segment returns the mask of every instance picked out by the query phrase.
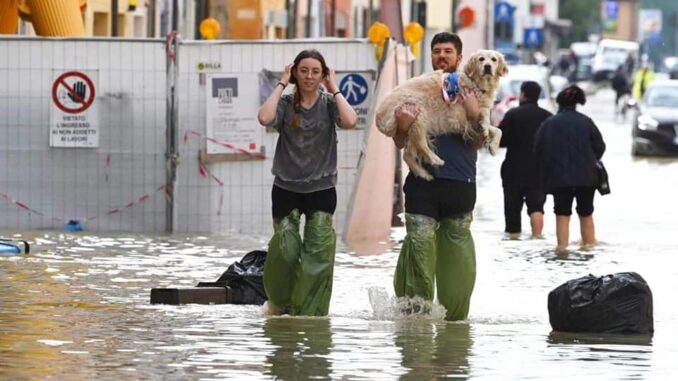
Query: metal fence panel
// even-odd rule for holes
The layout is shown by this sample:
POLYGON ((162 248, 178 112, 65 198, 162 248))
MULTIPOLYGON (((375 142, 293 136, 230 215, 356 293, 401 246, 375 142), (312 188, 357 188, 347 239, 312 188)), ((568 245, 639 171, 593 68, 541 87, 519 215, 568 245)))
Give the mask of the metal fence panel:
MULTIPOLYGON (((0 216, 0 230, 61 229, 68 220, 77 220, 89 231, 163 231, 169 228, 182 232, 225 232, 262 233, 271 231, 270 194, 273 177, 270 172, 278 134, 261 129, 265 160, 226 161, 206 163, 203 177, 198 161, 199 153, 206 145, 206 108, 204 74, 198 67, 199 62, 218 62, 222 73, 258 73, 263 70, 278 72, 303 49, 317 48, 338 72, 376 72, 377 63, 373 58, 373 48, 364 40, 302 40, 235 42, 182 42, 176 50, 176 70, 169 73, 165 42, 160 40, 59 39, 2 37, 0 41, 0 216), (60 75, 74 69, 92 77, 96 93, 92 105, 97 110, 98 148, 50 147, 50 130, 54 122, 52 89, 60 75), (173 210, 169 210, 166 200, 167 174, 167 128, 176 128, 179 154, 173 210), (168 126, 168 86, 176 82, 176 125, 168 126), (169 212, 173 217, 173 226, 167 226, 169 212)), ((338 231, 343 228, 364 137, 364 130, 339 130, 338 134, 339 160, 338 205, 334 220, 338 231)))
MULTIPOLYGON (((271 206, 270 193, 273 177, 270 171, 278 134, 274 132, 268 132, 262 127, 263 138, 266 154, 265 160, 212 162, 206 165, 210 173, 205 176, 200 175, 198 160, 198 151, 205 148, 205 141, 191 137, 186 143, 180 142, 181 163, 178 169, 178 185, 176 196, 177 219, 175 225, 177 231, 201 231, 222 232, 227 231, 264 233, 271 230, 271 206), (216 179, 224 183, 220 187, 216 179)), ((199 69, 199 64, 207 62, 218 63, 221 67, 218 71, 224 73, 258 73, 263 70, 279 72, 303 49, 316 48, 321 52, 329 65, 339 72, 358 72, 367 71, 376 74, 377 62, 373 57, 374 48, 366 40, 326 40, 322 41, 292 40, 254 42, 183 42, 178 49, 178 137, 182 137, 190 130, 206 135, 206 106, 204 72, 199 69)), ((339 231, 343 228, 364 137, 364 130, 339 130, 338 135, 338 165, 339 169, 337 189, 338 202, 335 217, 335 226, 339 231)))
POLYGON ((0 37, 0 216, 0 228, 12 230, 41 229, 59 229, 69 220, 78 220, 87 231, 164 231, 166 223, 164 188, 166 182, 165 165, 166 65, 163 40, 119 40, 18 38, 0 37), (97 107, 98 148, 74 148, 50 147, 51 112, 53 105, 52 88, 59 74, 74 70, 87 73, 93 77, 96 94, 91 107, 97 107))

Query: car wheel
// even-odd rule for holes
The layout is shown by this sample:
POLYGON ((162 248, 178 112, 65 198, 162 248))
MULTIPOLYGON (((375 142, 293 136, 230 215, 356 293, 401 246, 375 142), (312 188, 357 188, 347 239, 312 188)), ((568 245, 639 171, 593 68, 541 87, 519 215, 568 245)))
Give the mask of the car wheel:
POLYGON ((632 148, 631 152, 632 156, 643 156, 644 154, 643 150, 641 147, 641 145, 634 141, 632 144, 632 148))

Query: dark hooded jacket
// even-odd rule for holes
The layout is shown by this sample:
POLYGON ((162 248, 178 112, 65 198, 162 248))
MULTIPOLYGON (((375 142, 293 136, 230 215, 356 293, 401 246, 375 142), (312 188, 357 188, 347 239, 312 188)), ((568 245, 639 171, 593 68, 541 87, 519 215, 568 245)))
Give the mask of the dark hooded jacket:
POLYGON ((569 187, 595 187, 598 182, 596 163, 602 156, 606 147, 601 134, 594 122, 588 117, 576 111, 574 106, 569 107, 561 107, 557 114, 545 120, 537 132, 535 143, 535 152, 540 162, 540 174, 544 190, 551 192, 554 188, 569 187))

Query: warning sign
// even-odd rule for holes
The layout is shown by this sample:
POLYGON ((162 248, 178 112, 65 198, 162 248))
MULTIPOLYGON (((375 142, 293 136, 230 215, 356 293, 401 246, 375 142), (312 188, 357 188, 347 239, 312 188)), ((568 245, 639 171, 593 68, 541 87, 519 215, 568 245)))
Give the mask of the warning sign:
POLYGON ((98 147, 98 124, 97 120, 95 78, 96 73, 86 73, 78 71, 70 71, 66 72, 55 72, 55 79, 52 86, 51 95, 53 104, 50 121, 50 147, 75 147, 94 148, 98 147))

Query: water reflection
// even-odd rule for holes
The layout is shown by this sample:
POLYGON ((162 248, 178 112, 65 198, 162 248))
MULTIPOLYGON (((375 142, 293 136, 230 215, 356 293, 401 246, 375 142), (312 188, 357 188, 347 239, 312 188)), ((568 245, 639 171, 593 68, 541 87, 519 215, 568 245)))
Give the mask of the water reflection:
POLYGON ((332 338, 329 318, 274 317, 266 319, 263 328, 264 335, 270 342, 274 349, 266 356, 266 360, 269 365, 267 369, 266 374, 282 380, 299 379, 319 379, 324 380, 329 379, 332 372, 331 362, 329 360, 329 355, 332 349, 332 338))
POLYGON ((470 374, 468 358, 472 342, 468 323, 442 322, 433 322, 420 319, 404 319, 396 322, 395 335, 395 345, 400 348, 402 356, 402 365, 407 371, 400 376, 400 380, 427 380, 442 377, 464 378, 470 374))
POLYGON ((604 344, 627 345, 650 346, 652 345, 653 334, 608 334, 576 333, 552 331, 548 336, 547 342, 550 344, 604 344))

